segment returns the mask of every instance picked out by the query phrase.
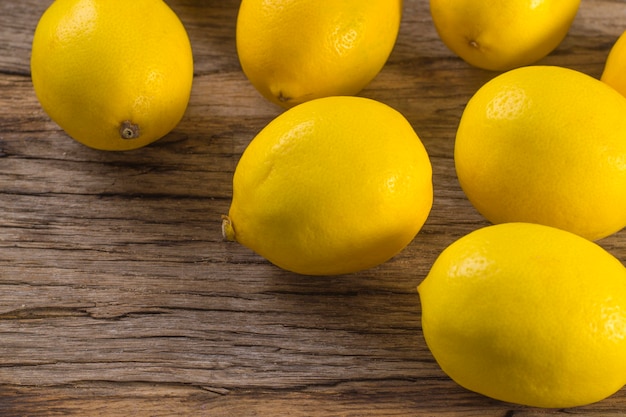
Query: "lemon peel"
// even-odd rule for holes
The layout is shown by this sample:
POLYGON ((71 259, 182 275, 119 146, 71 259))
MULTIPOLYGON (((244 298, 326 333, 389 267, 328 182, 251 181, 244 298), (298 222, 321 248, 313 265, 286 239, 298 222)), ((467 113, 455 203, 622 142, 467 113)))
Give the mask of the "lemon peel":
POLYGON ((499 400, 536 407, 561 408, 580 406, 597 402, 617 392, 626 382, 626 270, 619 260, 597 244, 572 233, 548 226, 528 223, 505 223, 479 229, 460 238, 447 247, 436 259, 427 276, 417 287, 421 303, 423 334, 428 347, 443 371, 458 384, 468 389, 499 400))
POLYGON ((573 232, 592 240, 597 240, 617 232, 626 226, 626 98, 599 80, 574 70, 555 66, 530 66, 512 70, 497 76, 482 86, 471 98, 464 109, 456 134, 454 154, 456 174, 462 189, 475 208, 493 224, 518 221, 544 224, 573 232))
POLYGON ((494 71, 504 71, 526 65, 534 64, 554 50, 566 36, 578 11, 581 0, 492 1, 458 0, 430 0, 430 13, 437 32, 445 45, 454 53, 473 66, 494 71))
POLYGON ((340 95, 355 95, 374 79, 384 66, 395 44, 399 31, 402 13, 402 0, 349 0, 338 2, 327 2, 322 5, 317 0, 276 0, 269 2, 261 0, 243 0, 240 5, 236 27, 236 47, 242 70, 253 86, 268 100, 284 108, 290 107, 317 98, 340 95))
POLYGON ((228 215, 222 217, 222 232, 227 240, 235 240, 281 268, 304 275, 334 275, 350 273, 373 267, 389 260, 407 246, 421 229, 429 214, 433 202, 432 169, 426 149, 408 121, 396 110, 382 103, 367 98, 342 96, 315 99, 291 108, 273 120, 251 141, 238 162, 233 179, 233 197, 228 215))
POLYGON ((191 45, 184 26, 172 9, 163 0, 136 0, 131 2, 122 0, 55 0, 40 17, 32 42, 31 69, 33 88, 44 111, 71 137, 82 144, 96 149, 118 151, 136 149, 160 139, 176 127, 185 113, 190 96, 193 78, 193 61, 191 45))

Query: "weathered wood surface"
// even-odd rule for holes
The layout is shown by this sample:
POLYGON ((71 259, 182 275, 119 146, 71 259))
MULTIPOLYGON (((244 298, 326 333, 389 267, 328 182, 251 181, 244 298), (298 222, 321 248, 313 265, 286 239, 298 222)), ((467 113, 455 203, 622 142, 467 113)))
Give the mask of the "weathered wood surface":
MULTIPOLYGON (((345 416, 534 416, 566 413, 559 410, 538 410, 493 401, 458 387, 440 371, 426 348, 421 332, 419 299, 415 289, 440 251, 458 237, 487 224, 466 201, 456 181, 452 157, 455 129, 466 101, 480 85, 496 74, 469 67, 449 52, 439 40, 431 22, 426 0, 406 0, 400 37, 386 67, 361 94, 391 104, 408 118, 426 145, 434 166, 435 203, 427 224, 410 246, 390 262, 368 271, 347 276, 319 278, 297 276, 275 268, 243 247, 221 240, 220 215, 228 211, 233 170, 248 141, 281 110, 260 97, 241 73, 235 49, 236 0, 169 0, 189 31, 196 59, 193 93, 185 118, 170 136, 146 148, 126 153, 109 153, 91 150, 69 139, 42 111, 34 95, 29 75, 30 44, 35 24, 50 0, 0 1, 0 416, 167 416, 330 415, 345 416)), ((541 63, 568 66, 599 77, 611 45, 626 27, 626 4, 621 0, 583 0, 579 15, 563 44, 541 63)), ((626 389, 605 401, 566 412, 571 414, 605 416, 626 414, 626 389)), ((626 230, 599 242, 621 260, 626 262, 626 230)))

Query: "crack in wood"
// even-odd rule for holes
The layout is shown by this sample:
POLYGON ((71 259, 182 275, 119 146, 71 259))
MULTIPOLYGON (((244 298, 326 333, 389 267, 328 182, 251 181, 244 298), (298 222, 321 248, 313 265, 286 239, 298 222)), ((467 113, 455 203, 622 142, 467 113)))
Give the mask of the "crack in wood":
POLYGON ((83 317, 90 316, 90 314, 82 308, 62 307, 35 307, 33 308, 22 308, 9 311, 0 314, 0 320, 30 320, 46 318, 73 317, 83 317))

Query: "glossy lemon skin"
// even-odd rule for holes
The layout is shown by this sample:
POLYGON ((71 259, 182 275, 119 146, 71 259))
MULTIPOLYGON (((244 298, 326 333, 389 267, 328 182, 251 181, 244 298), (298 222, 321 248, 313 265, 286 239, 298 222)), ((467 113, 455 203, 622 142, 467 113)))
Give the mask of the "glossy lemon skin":
POLYGON ((494 78, 479 89, 469 101, 462 115, 456 135, 454 155, 457 175, 460 185, 475 208, 492 223, 517 222, 540 223, 570 231, 592 240, 597 240, 615 233, 626 226, 626 99, 612 88, 592 77, 570 69, 548 66, 530 66, 509 71, 494 78))
POLYGON ((618 391, 626 381, 626 270, 619 260, 595 243, 568 232, 542 225, 522 223, 507 223, 479 229, 457 240, 442 252, 418 288, 421 302, 423 333, 428 346, 443 371, 463 387, 498 400, 538 407, 555 408, 575 407, 600 401, 618 391))
POLYGON ((193 60, 190 42, 184 27, 174 12, 161 0, 55 0, 42 15, 36 29, 32 45, 31 65, 32 81, 37 97, 46 113, 74 139, 92 148, 103 150, 128 150, 142 147, 157 140, 167 134, 180 122, 187 108, 193 80, 193 60))
POLYGON ((526 65, 534 64, 554 50, 563 40, 571 27, 580 5, 580 0, 488 0, 484 1, 466 0, 430 0, 430 10, 434 25, 440 37, 446 46, 469 64, 484 69, 496 71, 504 71, 526 65))
POLYGON ((380 102, 358 97, 329 97, 310 101, 294 107, 270 122, 251 142, 238 162, 233 179, 233 197, 225 227, 226 236, 248 247, 281 268, 304 275, 335 275, 355 272, 376 266, 392 258, 409 244, 426 221, 433 202, 432 169, 428 155, 422 143, 410 124, 399 112, 380 102))
POLYGON ((623 95, 626 96, 626 32, 624 32, 617 40, 611 49, 607 58, 603 72, 600 80, 614 88, 623 95))
POLYGON ((374 79, 384 66, 396 42, 402 15, 402 0, 344 0, 321 3, 315 0, 242 0, 237 19, 236 38, 238 55, 243 71, 254 87, 266 98, 277 105, 287 108, 312 99, 337 95, 355 95, 374 79))

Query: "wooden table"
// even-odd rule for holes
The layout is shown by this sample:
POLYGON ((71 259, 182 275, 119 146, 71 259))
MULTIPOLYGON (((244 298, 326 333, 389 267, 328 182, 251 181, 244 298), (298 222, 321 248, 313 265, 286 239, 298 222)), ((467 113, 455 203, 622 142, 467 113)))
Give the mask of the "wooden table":
MULTIPOLYGON (((241 72, 234 44, 238 0, 168 0, 186 26, 195 52, 195 77, 190 105, 182 122, 170 135, 149 147, 126 153, 94 151, 68 138, 42 111, 33 92, 29 74, 30 43, 38 18, 52 0, 0 1, 0 416, 381 416, 531 416, 561 414, 559 410, 539 410, 494 401, 460 388, 440 371, 426 347, 420 328, 420 304, 416 289, 439 253, 455 239, 487 223, 470 205, 457 184, 452 156, 455 131, 465 103, 479 87, 497 74, 470 67, 444 48, 433 27, 426 0, 406 0, 400 36, 386 67, 361 94, 391 104, 408 118, 425 144, 434 165, 435 202, 428 222, 413 242, 394 259, 374 269, 342 277, 301 277, 278 269, 245 248, 222 240, 219 217, 229 209, 233 169, 247 144, 281 109, 261 98, 241 72)), ((609 49, 626 26, 626 4, 621 0, 584 0, 573 27, 560 47, 540 63, 565 66, 599 77, 609 49)), ((626 415, 626 388, 610 398, 590 406, 567 410, 574 415, 626 415)), ((621 260, 626 262, 626 230, 598 242, 621 260)))

